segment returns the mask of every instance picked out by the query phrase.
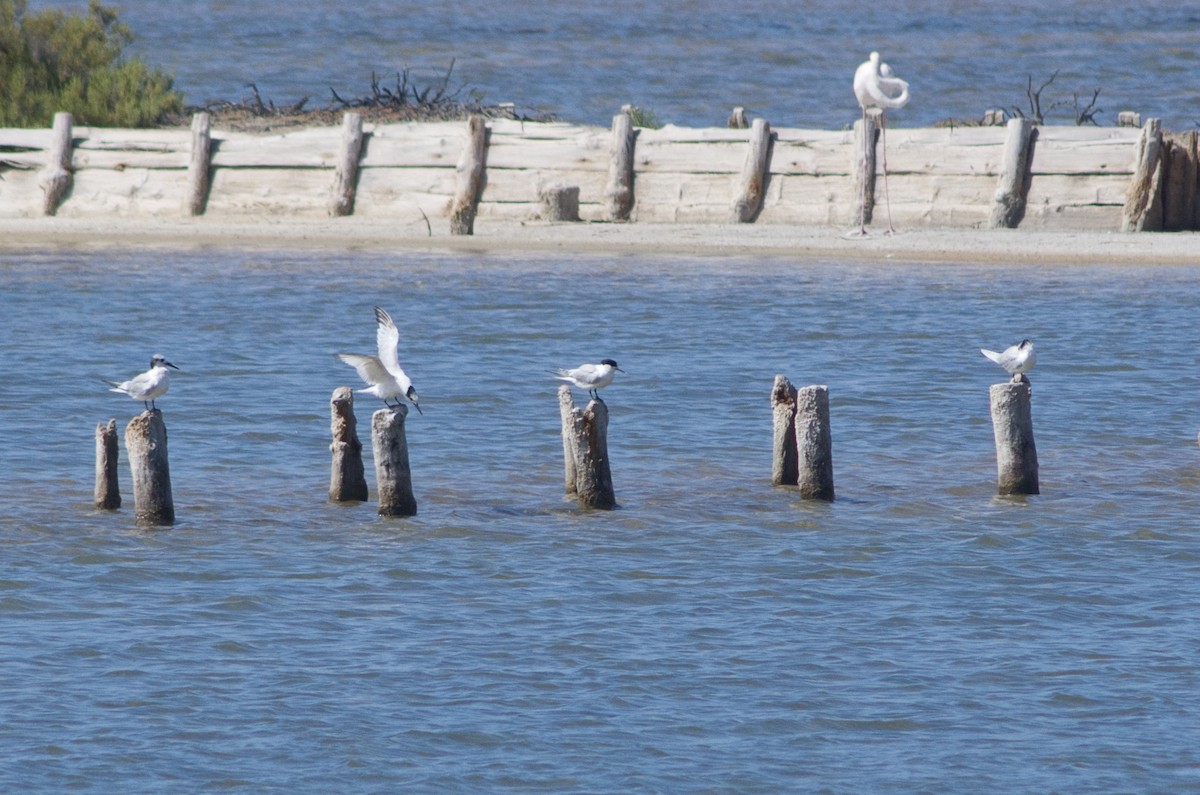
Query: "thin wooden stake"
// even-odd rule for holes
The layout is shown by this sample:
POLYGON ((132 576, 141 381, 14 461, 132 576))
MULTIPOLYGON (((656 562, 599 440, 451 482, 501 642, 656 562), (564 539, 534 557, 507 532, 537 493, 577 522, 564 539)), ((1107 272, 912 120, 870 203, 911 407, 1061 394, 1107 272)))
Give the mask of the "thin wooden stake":
POLYGON ((456 193, 451 206, 450 219, 450 232, 454 235, 473 235, 473 227, 484 184, 484 174, 486 154, 487 129, 481 115, 473 115, 468 119, 466 139, 457 166, 457 182, 456 193))
POLYGON ((188 186, 183 208, 185 216, 199 216, 204 214, 209 196, 211 172, 211 122, 209 113, 203 112, 193 115, 191 125, 192 136, 189 163, 187 172, 188 186))
POLYGON ((877 164, 876 145, 880 135, 879 118, 877 114, 868 113, 854 123, 854 142, 855 162, 852 170, 855 175, 854 188, 855 192, 854 219, 860 223, 860 230, 872 222, 875 203, 876 173, 877 164))
POLYGON ((733 222, 738 223, 749 223, 755 220, 762 208, 772 149, 772 135, 769 124, 763 119, 757 118, 752 123, 746 160, 742 172, 739 193, 733 204, 733 222))
POLYGON ((604 510, 611 510, 616 507, 616 503, 607 448, 608 411, 605 402, 597 399, 591 400, 582 412, 574 406, 569 387, 565 384, 559 387, 560 411, 563 416, 564 451, 569 446, 575 469, 575 492, 579 505, 584 508, 604 510), (566 390, 566 401, 570 407, 568 411, 564 406, 563 390, 566 390))
POLYGON ((94 505, 100 510, 114 510, 120 508, 122 502, 118 482, 119 449, 115 418, 106 423, 98 423, 96 428, 94 505))
POLYGON ((161 411, 152 408, 133 418, 127 426, 125 434, 126 447, 130 460, 135 504, 136 522, 141 525, 171 525, 175 520, 168 459, 167 432, 161 411))
POLYGON ((1025 214, 1028 193, 1031 186, 1033 158, 1038 133, 1031 119, 1015 118, 1008 121, 1002 168, 997 188, 994 195, 990 221, 990 228, 1017 228, 1025 214))
POLYGON ((998 494, 1039 494, 1037 453, 1034 438, 1031 411, 1031 386, 1028 380, 1017 382, 1012 381, 991 385, 990 390, 990 405, 996 450, 998 479, 998 494))
POLYGON ((358 436, 353 405, 353 391, 348 387, 340 387, 333 392, 331 399, 331 448, 332 457, 329 495, 331 500, 337 502, 365 501, 369 498, 362 456, 362 444, 358 436))
POLYGON ((772 485, 798 485, 798 476, 797 447, 795 426, 797 389, 784 375, 776 374, 771 394, 774 428, 772 467, 772 485))
POLYGON ((796 404, 795 431, 798 457, 798 483, 801 499, 833 501, 835 495, 834 487, 828 387, 823 385, 813 385, 797 389, 796 404))
POLYGON ((44 216, 54 216, 73 183, 72 165, 73 157, 73 116, 69 113, 59 112, 54 115, 52 134, 47 163, 39 177, 39 184, 44 192, 42 208, 44 216))
POLYGON ((605 192, 608 221, 629 221, 634 203, 634 158, 636 134, 631 115, 627 113, 622 113, 613 117, 611 150, 609 176, 605 192))
POLYGON ((1127 190, 1122 219, 1122 230, 1126 232, 1161 231, 1163 224, 1163 211, 1161 193, 1163 174, 1162 151, 1162 137, 1159 118, 1149 118, 1143 128, 1137 144, 1135 160, 1135 170, 1127 190))
POLYGON ((343 117, 341 147, 337 168, 333 197, 329 210, 330 215, 334 217, 350 216, 353 212, 356 192, 360 158, 364 140, 362 115, 348 111, 343 117))
POLYGON ((416 516, 417 504, 412 491, 411 475, 405 430, 405 420, 408 413, 407 405, 378 409, 372 417, 372 441, 374 455, 379 514, 383 516, 416 516))

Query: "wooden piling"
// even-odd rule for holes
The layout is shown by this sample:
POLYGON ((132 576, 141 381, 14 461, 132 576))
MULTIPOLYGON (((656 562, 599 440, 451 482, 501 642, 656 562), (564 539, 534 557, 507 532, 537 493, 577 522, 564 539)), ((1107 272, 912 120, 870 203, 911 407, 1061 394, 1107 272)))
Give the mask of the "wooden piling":
POLYGON ((1162 156, 1164 165, 1162 189, 1163 229, 1167 231, 1181 231, 1197 229, 1197 130, 1180 133, 1164 134, 1162 156))
POLYGON ((1038 133, 1031 119, 1015 118, 1008 121, 1001 173, 994 196, 990 219, 990 228, 1017 228, 1025 213, 1028 193, 1031 185, 1034 152, 1038 133))
POLYGON ((752 124, 747 155, 743 168, 738 195, 733 204, 732 219, 734 223, 749 223, 755 220, 762 209, 772 150, 772 135, 769 124, 764 119, 758 118, 752 124))
POLYGON ((835 496, 833 475, 832 446, 828 392, 828 387, 824 385, 813 385, 797 389, 796 400, 795 431, 797 450, 798 485, 802 499, 833 501, 835 496))
POLYGON ((575 408, 570 386, 562 383, 557 390, 560 408, 561 433, 564 457, 564 483, 565 493, 570 496, 577 494, 577 473, 575 447, 574 422, 574 416, 575 408))
POLYGON ((73 179, 72 167, 73 155, 73 116, 69 113, 59 112, 54 115, 52 133, 47 163, 40 174, 38 181, 44 192, 42 207, 43 215, 54 216, 72 185, 73 179))
POLYGON ((450 232, 454 235, 473 235, 473 226, 484 185, 484 174, 486 155, 487 129, 482 116, 472 114, 467 123, 467 132, 460 158, 456 167, 457 174, 456 193, 451 205, 450 218, 450 232))
MULTIPOLYGON (((573 492, 568 484, 567 494, 574 493, 580 507, 592 509, 611 510, 616 507, 616 503, 607 448, 608 411, 605 402, 597 399, 591 400, 582 412, 574 406, 569 386, 565 384, 559 387, 560 411, 563 423, 564 455, 573 462, 575 483, 573 492)), ((567 471, 569 476, 572 464, 567 464, 567 471)))
POLYGON ((185 216, 199 216, 204 214, 209 196, 211 173, 211 157, 212 153, 211 138, 210 115, 205 112, 193 114, 191 125, 191 143, 187 176, 188 184, 183 208, 185 216))
POLYGON ((136 522, 141 525, 172 525, 175 519, 168 461, 167 432, 160 409, 150 409, 133 418, 126 427, 125 438, 133 482, 136 522))
POLYGON ((576 185, 556 184, 543 188, 540 193, 541 209, 540 216, 542 220, 554 222, 580 222, 579 207, 580 188, 576 185))
POLYGON ((348 387, 338 387, 333 393, 330 401, 331 411, 331 430, 332 440, 330 448, 332 454, 331 475, 329 494, 330 500, 337 502, 366 501, 369 497, 362 457, 362 445, 358 436, 353 405, 353 391, 348 387))
POLYGON ((106 423, 97 423, 95 438, 95 478, 94 503, 96 508, 104 510, 117 510, 122 504, 118 482, 118 464, 119 452, 115 418, 106 423))
POLYGON ((776 374, 771 394, 771 400, 773 416, 773 428, 772 485, 798 485, 797 447, 795 426, 797 389, 783 374, 776 374))
POLYGON ((1031 413, 1031 386, 1027 379, 1019 382, 1010 381, 992 385, 990 389, 990 405, 996 450, 998 479, 998 493, 1002 495, 1023 494, 1039 494, 1038 465, 1031 413))
POLYGON ((853 207, 854 213, 854 220, 864 226, 872 221, 875 202, 876 170, 877 166, 876 145, 880 135, 879 115, 875 113, 868 113, 854 123, 854 157, 853 172, 855 176, 854 188, 855 202, 853 207))
POLYGON ((328 213, 335 218, 352 215, 355 200, 360 158, 364 140, 362 115, 357 113, 346 112, 343 117, 341 132, 341 147, 337 164, 333 196, 328 213))
POLYGON ((1149 118, 1143 128, 1137 144, 1134 173, 1127 191, 1122 219, 1122 230, 1127 232, 1160 231, 1163 227, 1163 214, 1161 190, 1163 176, 1162 149, 1162 137, 1159 118, 1149 118))
POLYGON ((1141 113, 1132 111, 1122 111, 1118 113, 1117 127, 1141 127, 1141 113))
POLYGON ((741 106, 735 106, 732 111, 727 121, 727 127, 731 129, 745 129, 750 127, 746 117, 745 108, 741 106))
POLYGON ((405 430, 405 420, 408 413, 407 405, 378 409, 372 417, 372 440, 375 463, 377 494, 379 506, 378 511, 381 516, 416 516, 417 504, 412 491, 411 475, 405 430))
POLYGON ((636 134, 631 115, 624 112, 613 117, 609 175, 605 193, 607 216, 609 221, 629 221, 635 200, 634 187, 634 158, 636 134))

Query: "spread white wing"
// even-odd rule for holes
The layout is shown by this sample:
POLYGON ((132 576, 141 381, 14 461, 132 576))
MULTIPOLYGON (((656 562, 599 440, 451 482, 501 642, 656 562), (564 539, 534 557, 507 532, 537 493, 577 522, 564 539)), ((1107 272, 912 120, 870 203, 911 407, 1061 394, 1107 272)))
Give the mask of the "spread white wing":
POLYGON ((398 356, 399 331, 391 317, 386 311, 379 307, 374 307, 377 320, 377 345, 379 356, 379 361, 390 375, 395 376, 404 373, 399 363, 398 356))
POLYGON ((378 358, 370 356, 351 354, 337 354, 338 358, 355 368, 361 379, 369 385, 375 385, 384 383, 392 379, 378 358))

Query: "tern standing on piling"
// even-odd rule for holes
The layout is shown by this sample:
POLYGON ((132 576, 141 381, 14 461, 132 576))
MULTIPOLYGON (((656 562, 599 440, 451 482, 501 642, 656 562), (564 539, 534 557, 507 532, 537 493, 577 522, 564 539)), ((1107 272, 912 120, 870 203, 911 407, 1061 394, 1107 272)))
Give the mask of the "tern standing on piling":
POLYGON ((399 331, 391 316, 377 305, 374 309, 377 323, 377 342, 378 356, 350 354, 336 354, 337 358, 354 367, 363 380, 370 387, 357 391, 378 397, 391 407, 389 400, 394 399, 399 406, 402 398, 407 398, 420 413, 419 399, 411 380, 399 364, 398 355, 399 331))
POLYGON ((615 360, 605 358, 598 364, 584 364, 572 369, 559 369, 555 371, 555 378, 568 382, 581 389, 586 389, 591 397, 598 399, 598 390, 612 383, 617 371, 623 372, 615 360))
POLYGON ((1029 371, 1036 364, 1037 358, 1033 343, 1027 339, 1023 339, 1020 343, 1010 346, 1002 352, 998 352, 986 349, 980 349, 981 353, 986 357, 999 365, 1013 376, 1013 381, 1029 380, 1023 374, 1029 371))
POLYGON ((124 382, 103 381, 111 387, 110 391, 125 394, 133 399, 142 401, 147 409, 155 409, 154 400, 166 394, 169 387, 169 369, 180 369, 168 361, 160 354, 154 354, 151 359, 150 369, 124 382))

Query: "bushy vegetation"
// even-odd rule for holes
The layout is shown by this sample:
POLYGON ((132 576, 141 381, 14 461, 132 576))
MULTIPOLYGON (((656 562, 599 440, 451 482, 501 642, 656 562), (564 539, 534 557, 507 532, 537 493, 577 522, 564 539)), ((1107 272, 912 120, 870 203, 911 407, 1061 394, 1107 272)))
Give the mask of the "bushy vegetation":
POLYGON ((118 21, 117 11, 90 0, 87 14, 67 14, 56 9, 27 14, 25 0, 0 0, 0 126, 37 127, 50 125, 55 111, 71 112, 77 124, 113 127, 141 127, 155 124, 167 114, 182 111, 182 95, 173 89, 173 77, 134 58, 126 59, 121 52, 134 39, 128 27, 118 21))

